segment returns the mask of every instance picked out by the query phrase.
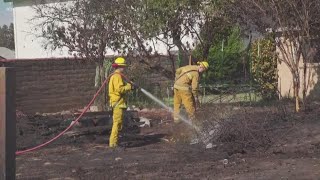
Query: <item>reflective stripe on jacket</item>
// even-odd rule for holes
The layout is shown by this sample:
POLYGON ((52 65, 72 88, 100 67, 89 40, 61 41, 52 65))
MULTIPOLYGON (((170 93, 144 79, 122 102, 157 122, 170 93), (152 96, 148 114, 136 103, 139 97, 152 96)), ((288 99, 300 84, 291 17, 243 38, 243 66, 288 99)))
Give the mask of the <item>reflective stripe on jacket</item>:
POLYGON ((177 69, 176 72, 175 76, 176 80, 174 86, 175 89, 182 90, 191 90, 194 97, 197 97, 198 95, 199 76, 198 67, 197 65, 188 65, 177 69))
POLYGON ((131 84, 129 83, 125 83, 122 78, 119 70, 115 70, 114 74, 110 77, 109 86, 109 102, 111 107, 116 108, 127 108, 126 99, 125 94, 131 90, 132 88, 131 84))

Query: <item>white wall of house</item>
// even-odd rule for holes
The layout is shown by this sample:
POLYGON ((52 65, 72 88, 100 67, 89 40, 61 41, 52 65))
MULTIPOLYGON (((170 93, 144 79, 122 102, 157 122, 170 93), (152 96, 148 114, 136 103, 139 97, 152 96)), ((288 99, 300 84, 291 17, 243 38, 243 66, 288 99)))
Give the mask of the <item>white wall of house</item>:
POLYGON ((34 22, 29 21, 35 16, 35 12, 32 8, 36 1, 31 0, 27 0, 17 1, 13 1, 14 28, 15 40, 15 44, 16 58, 43 58, 60 57, 64 57, 69 56, 67 50, 68 49, 62 49, 54 51, 50 50, 46 50, 42 45, 44 44, 44 39, 36 38, 35 34, 39 34, 34 29, 34 22))
MULTIPOLYGON (((43 45, 45 44, 45 39, 41 38, 36 38, 35 34, 41 34, 40 29, 36 32, 34 24, 37 24, 37 22, 31 22, 30 19, 34 18, 35 12, 32 7, 36 4, 36 0, 13 0, 13 8, 15 32, 15 42, 16 58, 41 58, 64 57, 69 57, 71 56, 66 48, 57 50, 45 49, 43 45)), ((155 48, 159 54, 166 55, 167 53, 167 47, 163 42, 159 41, 155 41, 155 48)), ((183 40, 184 43, 189 42, 196 42, 190 37, 186 36, 183 40)), ((45 0, 40 2, 45 2, 49 4, 58 2, 54 0, 45 0)), ((109 49, 107 51, 107 55, 118 55, 113 51, 109 49)), ((176 48, 170 50, 178 50, 176 48)))

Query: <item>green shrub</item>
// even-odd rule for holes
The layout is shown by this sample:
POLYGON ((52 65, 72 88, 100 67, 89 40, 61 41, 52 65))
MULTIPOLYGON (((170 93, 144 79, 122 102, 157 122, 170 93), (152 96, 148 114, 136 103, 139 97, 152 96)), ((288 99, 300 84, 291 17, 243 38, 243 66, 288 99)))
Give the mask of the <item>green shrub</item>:
MULTIPOLYGON (((238 27, 235 27, 228 29, 222 34, 217 33, 215 39, 213 39, 212 46, 210 47, 207 59, 210 65, 209 69, 203 76, 202 81, 206 83, 222 82, 226 84, 226 81, 231 81, 241 78, 242 68, 242 63, 241 52, 244 46, 243 41, 241 37, 241 32, 238 27)), ((202 51, 201 47, 197 47, 193 53, 193 56, 198 59, 202 59, 201 55, 202 51)))
POLYGON ((263 99, 270 99, 276 97, 277 91, 277 59, 276 48, 275 43, 272 37, 268 37, 263 39, 255 41, 252 46, 251 53, 250 51, 251 56, 251 60, 252 64, 251 63, 252 76, 254 80, 259 86, 259 92, 260 92, 263 99))

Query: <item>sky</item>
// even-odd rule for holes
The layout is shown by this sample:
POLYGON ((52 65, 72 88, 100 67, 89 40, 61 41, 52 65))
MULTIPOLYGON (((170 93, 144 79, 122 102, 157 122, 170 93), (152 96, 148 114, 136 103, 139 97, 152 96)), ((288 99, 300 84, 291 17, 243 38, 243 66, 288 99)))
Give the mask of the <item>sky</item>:
POLYGON ((3 0, 0 0, 0 26, 3 26, 4 24, 8 25, 13 22, 13 16, 12 7, 12 3, 3 2, 3 0))

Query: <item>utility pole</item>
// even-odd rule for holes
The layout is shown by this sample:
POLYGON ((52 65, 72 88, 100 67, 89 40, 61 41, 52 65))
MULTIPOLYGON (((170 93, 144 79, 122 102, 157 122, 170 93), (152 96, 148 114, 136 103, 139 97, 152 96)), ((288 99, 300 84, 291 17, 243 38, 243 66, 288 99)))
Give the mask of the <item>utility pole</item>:
POLYGON ((15 164, 16 141, 16 120, 15 97, 15 72, 13 68, 0 67, 0 172, 1 170, 0 179, 3 180, 15 180, 15 169, 16 162, 15 164))

